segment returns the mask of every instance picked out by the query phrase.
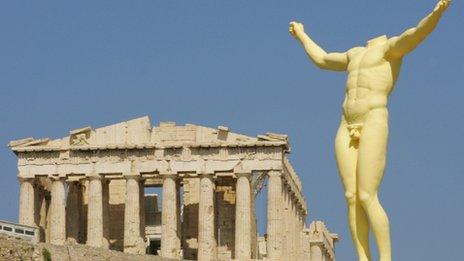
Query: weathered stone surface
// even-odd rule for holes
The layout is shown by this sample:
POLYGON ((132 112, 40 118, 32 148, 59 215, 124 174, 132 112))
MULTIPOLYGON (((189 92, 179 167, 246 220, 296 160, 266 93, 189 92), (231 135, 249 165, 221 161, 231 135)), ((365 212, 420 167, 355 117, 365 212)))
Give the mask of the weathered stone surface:
POLYGON ((163 203, 162 221, 161 256, 171 258, 179 258, 180 250, 180 236, 178 224, 178 213, 179 209, 178 202, 178 197, 176 180, 174 175, 165 175, 163 181, 163 193, 162 197, 163 203))
POLYGON ((236 198, 236 204, 235 227, 235 258, 241 260, 246 260, 251 258, 251 193, 250 180, 251 173, 247 174, 237 173, 236 198))
POLYGON ((214 183, 212 175, 202 174, 200 181, 200 191, 199 214, 199 232, 198 241, 199 239, 198 248, 198 260, 217 260, 217 249, 215 234, 215 229, 214 188, 214 183))
POLYGON ((36 196, 35 189, 35 179, 31 178, 19 178, 20 186, 19 212, 19 223, 24 225, 35 226, 35 194, 36 196))
POLYGON ((198 223, 199 225, 198 217, 199 213, 198 210, 199 204, 200 182, 200 178, 183 178, 183 187, 184 191, 183 196, 183 201, 184 207, 183 212, 182 235, 183 246, 184 246, 183 250, 184 258, 192 260, 196 260, 198 252, 198 223))
POLYGON ((310 225, 309 229, 306 232, 309 238, 311 255, 311 261, 335 261, 335 244, 338 240, 338 235, 336 234, 330 233, 325 225, 322 221, 313 221, 310 225))
POLYGON ((269 171, 268 192, 268 216, 267 231, 268 235, 267 244, 267 252, 269 260, 281 260, 283 251, 283 232, 282 230, 284 226, 283 219, 284 206, 283 197, 283 192, 284 188, 282 182, 282 173, 279 171, 269 171))
POLYGON ((49 229, 50 237, 50 243, 57 245, 63 245, 66 239, 66 226, 65 222, 66 218, 65 205, 65 186, 63 178, 55 178, 53 181, 51 195, 50 218, 50 231, 49 229))
POLYGON ((67 240, 68 242, 77 243, 79 242, 79 236, 80 228, 79 228, 81 213, 80 215, 81 210, 81 206, 82 202, 80 200, 80 185, 78 181, 68 183, 68 195, 66 201, 66 222, 67 240))
POLYGON ((88 204, 88 219, 87 223, 88 227, 87 232, 87 245, 95 247, 103 247, 103 197, 102 180, 99 175, 94 175, 89 177, 89 181, 88 196, 89 199, 88 204))
POLYGON ((109 260, 114 261, 163 261, 174 260, 151 255, 138 255, 123 253, 119 251, 115 251, 96 248, 78 244, 71 244, 63 246, 59 246, 45 243, 41 243, 34 245, 28 242, 20 240, 5 237, 0 234, 0 260, 17 261, 31 260, 38 261, 43 261, 45 253, 49 253, 51 260, 68 261, 86 261, 90 260, 99 261, 105 261, 109 260))
POLYGON ((125 204, 124 227, 124 252, 129 253, 137 254, 141 254, 145 253, 145 243, 141 236, 140 225, 140 194, 139 190, 140 190, 139 176, 131 174, 125 176, 126 180, 126 199, 125 204))
POLYGON ((152 128, 148 116, 96 129, 85 127, 70 131, 68 136, 61 139, 28 139, 10 142, 10 146, 18 156, 19 180, 28 180, 21 186, 20 221, 38 224, 43 240, 59 245, 78 242, 101 248, 107 248, 133 253, 158 253, 165 257, 206 260, 218 260, 266 258, 279 261, 282 257, 297 260, 310 253, 309 232, 304 234, 307 208, 299 178, 286 156, 289 151, 288 136, 270 133, 253 137, 232 133, 228 127, 209 128, 190 124, 179 126, 172 122, 164 122, 152 128), (267 178, 268 210, 267 239, 262 237, 258 244, 255 198, 266 184, 267 178), (161 187, 163 191, 161 209, 157 205, 157 195, 145 195, 144 187, 161 187))
POLYGON ((235 242, 235 226, 236 186, 235 178, 231 176, 222 176, 215 179, 215 204, 216 220, 217 240, 218 244, 217 249, 217 260, 229 260, 234 256, 235 242))

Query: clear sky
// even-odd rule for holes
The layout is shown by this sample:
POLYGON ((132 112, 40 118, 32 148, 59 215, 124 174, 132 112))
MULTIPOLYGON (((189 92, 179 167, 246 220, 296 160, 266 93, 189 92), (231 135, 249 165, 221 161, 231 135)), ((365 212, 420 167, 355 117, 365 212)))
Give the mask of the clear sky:
MULTIPOLYGON (((2 201, 0 219, 17 220, 18 191, 16 159, 6 146, 9 140, 32 136, 57 138, 68 135, 69 130, 89 125, 96 127, 127 120, 138 116, 149 115, 153 124, 166 120, 214 127, 221 125, 229 126, 232 131, 254 136, 269 131, 290 134, 292 149, 291 159, 302 180, 310 211, 309 220, 323 219, 330 229, 342 236, 337 248, 338 260, 356 260, 345 215, 346 208, 333 154, 333 141, 340 117, 345 77, 343 73, 321 71, 309 62, 299 44, 288 35, 288 23, 292 20, 302 21, 308 34, 328 51, 343 51, 383 34, 393 36, 418 23, 436 5, 434 0, 384 1, 360 0, 341 1, 0 1, 0 156, 0 197, 2 201)), ((462 101, 464 97, 464 69, 463 2, 455 0, 436 30, 415 52, 405 58, 399 80, 390 100, 390 132, 388 164, 380 196, 390 218, 394 260, 461 260, 464 211, 464 113, 462 101)), ((259 205, 257 212, 264 217, 265 208, 259 205)))

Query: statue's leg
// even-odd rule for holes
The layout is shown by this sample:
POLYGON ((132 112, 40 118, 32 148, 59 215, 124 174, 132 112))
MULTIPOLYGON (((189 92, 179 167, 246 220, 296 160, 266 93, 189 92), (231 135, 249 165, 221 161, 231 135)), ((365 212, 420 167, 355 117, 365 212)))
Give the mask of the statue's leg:
POLYGON ((377 193, 378 189, 383 177, 386 159, 388 132, 388 111, 385 109, 377 109, 372 111, 368 114, 363 127, 359 144, 357 172, 358 184, 358 195, 362 205, 369 219, 371 227, 376 239, 381 261, 391 261, 391 247, 388 218, 379 201, 377 193))
POLYGON ((360 261, 366 261, 370 260, 369 240, 368 231, 369 228, 366 214, 363 209, 357 196, 356 185, 356 171, 358 147, 358 142, 352 142, 347 128, 347 124, 343 121, 342 121, 335 140, 335 148, 337 163, 341 179, 345 189, 345 196, 348 208, 348 219, 354 245, 355 245, 358 255, 360 261))

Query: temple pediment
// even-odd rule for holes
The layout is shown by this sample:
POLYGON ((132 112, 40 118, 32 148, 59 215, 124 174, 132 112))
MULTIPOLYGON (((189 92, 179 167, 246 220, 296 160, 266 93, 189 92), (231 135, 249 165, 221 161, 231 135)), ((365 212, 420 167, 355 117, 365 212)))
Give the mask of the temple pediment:
POLYGON ((288 139, 287 135, 270 133, 253 137, 231 132, 229 128, 224 126, 220 126, 213 128, 190 124, 178 126, 175 122, 161 122, 156 126, 152 126, 149 116, 142 117, 94 129, 90 126, 83 127, 78 129, 70 130, 69 136, 58 139, 43 138, 37 139, 31 137, 23 139, 11 141, 8 145, 14 152, 29 151, 77 150, 108 149, 125 149, 163 147, 180 147, 184 146, 199 147, 219 147, 260 146, 288 146, 288 139))

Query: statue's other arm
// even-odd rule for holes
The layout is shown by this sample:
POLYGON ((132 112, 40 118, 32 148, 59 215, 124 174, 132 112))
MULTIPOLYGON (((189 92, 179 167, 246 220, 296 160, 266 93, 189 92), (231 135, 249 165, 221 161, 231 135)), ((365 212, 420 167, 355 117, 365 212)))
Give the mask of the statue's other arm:
POLYGON ((444 11, 446 10, 449 5, 450 1, 448 0, 440 0, 433 11, 427 16, 423 19, 420 22, 417 26, 409 29, 399 36, 393 37, 389 39, 389 48, 387 52, 388 55, 395 58, 399 58, 405 55, 415 49, 435 28, 444 11))
POLYGON ((319 68, 328 70, 341 71, 345 71, 347 68, 348 61, 346 53, 327 53, 308 36, 304 31, 303 25, 295 22, 291 22, 289 30, 292 35, 300 41, 304 48, 308 56, 319 68))

